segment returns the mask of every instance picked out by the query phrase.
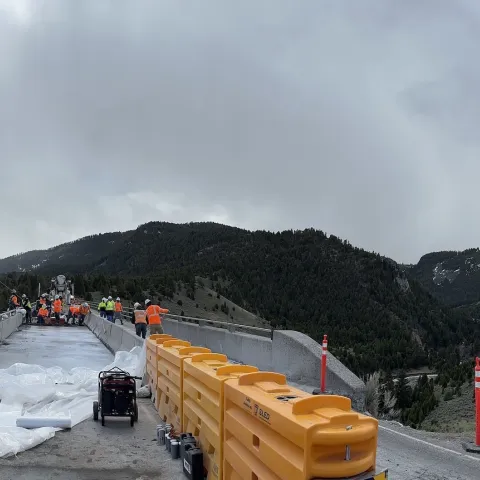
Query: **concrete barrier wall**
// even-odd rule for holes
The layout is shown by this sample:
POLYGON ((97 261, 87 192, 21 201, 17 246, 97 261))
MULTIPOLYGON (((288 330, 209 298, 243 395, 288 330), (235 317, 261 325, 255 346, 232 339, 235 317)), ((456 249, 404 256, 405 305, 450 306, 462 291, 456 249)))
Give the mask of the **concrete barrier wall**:
MULTIPOLYGON (((234 332, 224 329, 184 322, 171 319, 163 319, 163 327, 165 332, 175 337, 189 341, 194 345, 210 348, 213 352, 224 353, 230 359, 238 362, 257 366, 261 370, 273 371, 285 374, 290 382, 315 388, 320 386, 321 345, 306 335, 296 331, 280 330, 273 331, 273 339, 238 332, 234 332)), ((327 363, 327 379, 326 383, 328 392, 346 396, 352 399, 352 403, 355 409, 363 410, 365 398, 365 384, 336 358, 328 352, 327 363)))
POLYGON ((143 346, 143 340, 135 335, 135 333, 127 330, 102 318, 98 314, 92 313, 86 318, 85 323, 89 329, 93 332, 108 349, 114 354, 118 351, 129 351, 136 346, 143 346))
POLYGON ((1 315, 0 316, 0 342, 8 338, 11 334, 15 332, 22 323, 22 313, 16 313, 12 316, 7 316, 10 314, 6 313, 1 315))
MULTIPOLYGON (((163 323, 164 332, 175 337, 189 341, 194 345, 206 347, 215 352, 224 354, 233 361, 257 366, 261 370, 285 373, 289 381, 296 384, 316 388, 320 386, 321 345, 306 335, 295 331, 282 330, 274 331, 273 339, 209 326, 205 324, 188 323, 166 318, 163 323)), ((365 384, 329 352, 327 360, 327 392, 346 396, 352 399, 353 408, 363 411, 365 396, 365 384)), ((143 340, 124 327, 111 323, 92 312, 85 322, 88 327, 111 352, 115 353, 120 350, 127 350, 143 344, 143 340)))

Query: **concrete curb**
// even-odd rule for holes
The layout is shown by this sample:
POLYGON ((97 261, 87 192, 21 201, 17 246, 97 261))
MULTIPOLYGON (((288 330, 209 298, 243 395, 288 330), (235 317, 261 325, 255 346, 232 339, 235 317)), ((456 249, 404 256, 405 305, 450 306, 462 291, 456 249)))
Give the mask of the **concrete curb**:
POLYGON ((22 323, 22 313, 16 313, 12 316, 4 317, 9 314, 2 314, 0 317, 0 343, 6 339, 20 327, 22 323))
MULTIPOLYGON (((307 386, 311 389, 320 386, 321 345, 308 336, 296 331, 280 330, 274 332, 273 339, 240 332, 231 332, 225 329, 168 319, 163 319, 164 332, 180 339, 190 341, 192 345, 207 347, 213 351, 227 355, 230 360, 240 363, 254 365, 261 370, 278 372, 285 374, 290 382, 307 386)), ((365 384, 335 357, 329 353, 327 361, 327 387, 330 392, 349 397, 352 401, 352 407, 358 411, 363 411, 365 402, 365 384)), ((112 353, 122 350, 130 351, 134 346, 143 346, 143 340, 125 327, 111 323, 92 312, 84 323, 112 353)))
MULTIPOLYGON (((261 370, 278 372, 285 374, 290 382, 309 386, 313 388, 320 386, 321 345, 306 335, 297 331, 279 330, 274 331, 273 339, 244 333, 234 332, 219 328, 184 322, 168 318, 163 320, 163 326, 165 333, 191 342, 192 344, 209 348, 213 351, 226 354, 233 361, 257 366, 261 370)), ((349 397, 352 401, 352 407, 358 411, 363 411, 365 403, 365 383, 346 367, 332 354, 328 353, 327 362, 327 387, 330 392, 349 397)))

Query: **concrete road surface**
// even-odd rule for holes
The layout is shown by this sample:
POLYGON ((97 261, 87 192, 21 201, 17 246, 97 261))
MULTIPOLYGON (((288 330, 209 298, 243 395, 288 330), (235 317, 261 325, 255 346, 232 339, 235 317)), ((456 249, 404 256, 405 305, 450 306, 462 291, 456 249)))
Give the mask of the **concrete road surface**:
MULTIPOLYGON (((54 438, 35 448, 10 459, 0 459, 0 480, 66 479, 71 480, 125 480, 129 479, 144 480, 178 480, 182 478, 180 461, 172 461, 163 448, 157 446, 154 440, 155 426, 159 420, 150 400, 139 399, 139 421, 134 428, 130 428, 128 420, 107 418, 105 428, 92 420, 84 421, 69 431, 58 432, 54 438)), ((463 452, 459 437, 421 432, 387 422, 380 422, 378 464, 389 469, 389 480, 480 480, 480 457, 463 452)), ((112 361, 112 354, 84 327, 48 327, 32 326, 14 334, 7 341, 9 345, 0 345, 0 368, 5 368, 16 362, 36 363, 46 367, 59 365, 68 369, 81 364, 98 370, 112 361)))
MULTIPOLYGON (((37 480, 41 479, 70 480, 155 480, 177 480, 182 478, 180 459, 173 462, 162 446, 157 446, 155 439, 155 427, 160 421, 150 399, 139 399, 139 422, 132 428, 128 419, 106 417, 105 428, 98 422, 88 420, 77 425, 70 431, 57 432, 54 438, 47 441, 35 448, 22 453, 15 458, 0 459, 0 480, 37 480)), ((99 370, 113 361, 113 356, 95 336, 85 327, 30 326, 14 334, 7 341, 8 345, 0 345, 0 368, 5 368, 16 362, 33 363, 46 367, 58 365, 68 369, 80 365, 99 370)))

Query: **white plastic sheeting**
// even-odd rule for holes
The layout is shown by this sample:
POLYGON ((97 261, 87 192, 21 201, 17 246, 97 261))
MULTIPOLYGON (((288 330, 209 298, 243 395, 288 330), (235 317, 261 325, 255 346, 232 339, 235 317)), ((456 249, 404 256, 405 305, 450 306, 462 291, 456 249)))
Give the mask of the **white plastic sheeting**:
MULTIPOLYGON (((98 371, 82 367, 77 367, 68 372, 59 367, 46 368, 36 365, 17 363, 6 369, 0 369, 0 457, 11 456, 31 448, 53 437, 60 428, 48 427, 29 429, 17 427, 17 419, 21 417, 42 418, 48 417, 73 426, 92 417, 92 405, 98 394, 98 371)), ((132 375, 144 378, 146 351, 145 342, 143 347, 134 347, 130 352, 118 351, 113 362, 100 370, 107 370, 115 366, 127 371, 132 375)), ((141 381, 137 381, 137 388, 141 387, 141 381)))

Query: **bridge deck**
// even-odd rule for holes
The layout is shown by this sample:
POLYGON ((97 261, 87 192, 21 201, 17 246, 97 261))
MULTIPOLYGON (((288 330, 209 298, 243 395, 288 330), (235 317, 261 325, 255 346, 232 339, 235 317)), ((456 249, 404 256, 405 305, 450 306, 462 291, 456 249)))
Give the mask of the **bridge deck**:
MULTIPOLYGON (((20 454, 15 458, 0 459, 0 479, 5 480, 67 479, 72 480, 88 479, 123 480, 140 478, 144 480, 177 480, 182 477, 180 461, 172 461, 165 451, 163 447, 158 447, 155 441, 155 425, 159 423, 158 415, 149 399, 139 399, 139 422, 131 429, 128 419, 118 419, 107 417, 105 428, 98 422, 88 420, 77 425, 70 431, 57 432, 55 437, 33 449, 20 454)), ((31 326, 13 334, 0 349, 0 368, 5 368, 16 362, 33 363, 46 367, 58 365, 66 369, 81 365, 94 369, 99 369, 113 361, 113 356, 87 328, 71 327, 49 327, 31 326)))

